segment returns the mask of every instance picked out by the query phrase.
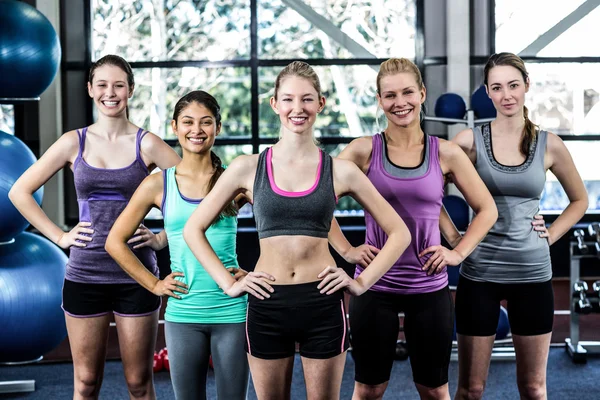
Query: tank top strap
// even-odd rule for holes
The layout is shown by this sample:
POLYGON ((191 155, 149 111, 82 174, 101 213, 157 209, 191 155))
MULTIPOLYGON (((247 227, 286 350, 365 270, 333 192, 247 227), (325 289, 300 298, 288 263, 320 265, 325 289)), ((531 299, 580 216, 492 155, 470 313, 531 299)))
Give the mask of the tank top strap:
POLYGON ((83 157, 83 153, 85 148, 85 143, 87 131, 88 127, 84 127, 80 132, 79 128, 76 132, 78 133, 79 145, 78 154, 74 162, 73 169, 75 170, 83 157))
POLYGON ((264 190, 268 187, 269 183, 269 179, 266 166, 267 155, 269 148, 267 148, 260 153, 259 156, 255 174, 254 184, 253 187, 253 191, 255 194, 260 191, 264 190))
POLYGON ((545 155, 547 144, 548 132, 544 130, 541 130, 538 132, 537 145, 535 156, 542 164, 542 167, 544 164, 545 155))
POLYGON ((141 157, 141 142, 148 132, 149 131, 145 131, 141 128, 139 128, 137 133, 136 134, 136 160, 146 169, 148 168, 147 167, 145 163, 141 157))
POLYGON ((163 194, 161 202, 161 211, 163 214, 163 220, 166 213, 165 207, 166 205, 167 195, 168 189, 167 191, 168 185, 168 172, 169 172, 171 168, 166 169, 162 170, 163 184, 163 194))
POLYGON ((383 167, 383 157, 385 157, 385 152, 383 148, 384 144, 383 136, 382 138, 383 133, 378 133, 372 136, 372 142, 371 161, 369 167, 367 171, 367 175, 372 171, 380 171, 383 167))
POLYGON ((484 139, 483 136, 483 129, 489 129, 489 125, 486 124, 481 126, 476 126, 472 128, 473 134, 473 142, 475 146, 476 158, 475 164, 478 164, 487 160, 488 160, 486 152, 484 139))
POLYGON ((432 171, 441 170, 440 160, 439 153, 439 138, 435 136, 431 135, 426 135, 428 140, 429 150, 429 160, 428 171, 432 171))

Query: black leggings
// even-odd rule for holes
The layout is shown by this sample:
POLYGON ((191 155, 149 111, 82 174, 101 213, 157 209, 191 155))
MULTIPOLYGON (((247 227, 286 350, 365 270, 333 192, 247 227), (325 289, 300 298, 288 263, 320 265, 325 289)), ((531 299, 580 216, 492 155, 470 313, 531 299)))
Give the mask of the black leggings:
POLYGON ((399 329, 398 312, 405 311, 404 329, 414 382, 430 388, 436 388, 447 383, 454 325, 453 303, 449 289, 446 287, 435 292, 419 294, 401 295, 369 291, 358 297, 352 297, 350 303, 350 318, 352 351, 355 364, 355 381, 369 385, 376 385, 389 381, 392 368, 399 329))

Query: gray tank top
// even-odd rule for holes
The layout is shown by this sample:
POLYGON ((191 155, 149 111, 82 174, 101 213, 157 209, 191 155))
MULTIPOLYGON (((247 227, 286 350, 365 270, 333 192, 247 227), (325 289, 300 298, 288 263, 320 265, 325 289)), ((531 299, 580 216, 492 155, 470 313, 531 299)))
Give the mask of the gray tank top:
POLYGON ((544 161, 547 139, 547 131, 540 131, 532 144, 527 158, 524 163, 518 166, 506 166, 499 163, 493 156, 490 123, 473 129, 477 157, 475 168, 491 193, 498 209, 498 217, 497 221, 483 240, 461 266, 461 274, 471 280, 501 283, 527 283, 548 281, 552 276, 552 271, 548 241, 538 236, 531 223, 535 214, 539 212, 539 201, 545 184, 546 176, 544 161))

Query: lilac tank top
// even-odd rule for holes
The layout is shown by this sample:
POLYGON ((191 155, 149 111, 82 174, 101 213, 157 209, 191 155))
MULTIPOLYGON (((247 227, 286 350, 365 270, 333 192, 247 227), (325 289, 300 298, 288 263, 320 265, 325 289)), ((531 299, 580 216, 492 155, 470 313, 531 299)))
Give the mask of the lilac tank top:
MULTIPOLYGON (((66 272, 66 279, 74 282, 107 284, 134 283, 136 282, 119 266, 105 250, 105 243, 109 232, 114 223, 125 207, 139 185, 148 174, 148 170, 140 155, 140 143, 146 133, 140 128, 136 135, 136 158, 128 167, 114 169, 108 169, 92 167, 83 159, 87 128, 77 132, 79 137, 79 152, 73 166, 74 180, 79 208, 79 222, 91 222, 91 227, 94 231, 91 242, 86 242, 86 248, 71 247, 66 272)), ((148 270, 158 276, 158 270, 155 253, 150 247, 144 247, 133 251, 148 270)))
MULTIPOLYGON (((430 255, 419 258, 419 253, 426 248, 441 243, 439 219, 444 193, 444 179, 438 156, 439 141, 437 137, 425 135, 425 154, 422 163, 414 168, 402 168, 392 163, 387 154, 385 139, 382 134, 375 134, 372 141, 372 156, 367 176, 380 193, 404 220, 412 236, 410 245, 392 267, 370 290, 398 294, 413 294, 434 292, 443 288, 448 284, 446 268, 439 274, 428 276, 422 268, 430 255)), ((381 249, 387 240, 387 236, 381 227, 379 227, 371 215, 365 209, 366 233, 366 243, 381 249)), ((355 275, 356 278, 364 269, 357 264, 355 275)))

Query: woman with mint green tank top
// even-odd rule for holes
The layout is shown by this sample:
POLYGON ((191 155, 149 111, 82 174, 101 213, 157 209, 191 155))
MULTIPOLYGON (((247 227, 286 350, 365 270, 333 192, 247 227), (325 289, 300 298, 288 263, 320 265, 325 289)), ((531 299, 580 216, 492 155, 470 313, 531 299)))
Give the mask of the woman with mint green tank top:
POLYGON ((497 112, 496 119, 488 124, 461 132, 453 139, 468 155, 493 197, 498 209, 498 219, 486 237, 462 264, 455 302, 459 360, 459 381, 455 399, 477 399, 482 397, 489 368, 501 301, 506 301, 509 323, 516 355, 517 384, 521 399, 546 399, 546 370, 554 316, 554 302, 551 261, 549 247, 570 229, 584 214, 588 204, 586 190, 566 146, 558 136, 540 129, 529 120, 524 102, 530 83, 523 59, 511 53, 499 53, 491 56, 484 69, 484 84, 497 112), (570 204, 547 230, 539 212, 540 201, 548 169, 555 175, 569 197, 570 204))
MULTIPOLYGON (((171 380, 177 400, 206 399, 206 379, 210 356, 213 360, 218 399, 246 399, 249 374, 248 363, 244 348, 246 325, 247 296, 233 298, 225 294, 197 260, 183 239, 183 229, 189 217, 212 188, 224 170, 221 160, 211 150, 221 127, 220 107, 211 95, 202 91, 193 91, 181 98, 176 104, 171 125, 183 152, 182 161, 176 166, 150 176, 142 183, 113 227, 107 241, 107 250, 124 270, 144 287, 158 296, 169 296, 165 313, 165 333, 169 359, 171 380), (153 248, 169 247, 172 274, 160 280, 142 269, 139 260, 123 248, 132 230, 152 207, 161 208, 164 220, 164 232, 148 239, 157 242, 153 248)), ((207 238, 226 269, 238 279, 246 274, 238 265, 236 253, 237 212, 242 200, 228 204, 207 231, 207 238)))

